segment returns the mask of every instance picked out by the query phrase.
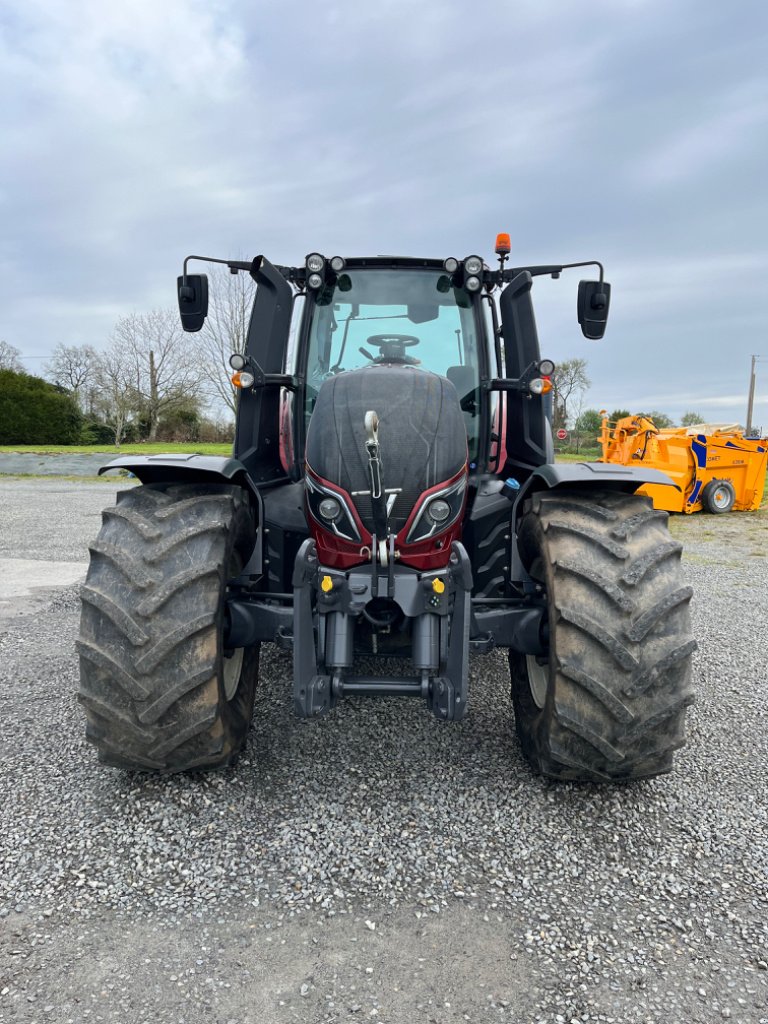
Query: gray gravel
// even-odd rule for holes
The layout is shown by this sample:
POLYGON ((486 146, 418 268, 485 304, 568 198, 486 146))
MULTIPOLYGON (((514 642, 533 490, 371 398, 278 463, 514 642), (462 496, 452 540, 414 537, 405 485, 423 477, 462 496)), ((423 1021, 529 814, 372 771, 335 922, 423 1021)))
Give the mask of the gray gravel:
POLYGON ((43 475, 60 476, 96 476, 100 468, 119 455, 106 453, 94 454, 90 453, 72 454, 63 453, 51 455, 36 453, 11 453, 0 452, 0 474, 29 475, 39 476, 43 475))
MULTIPOLYGON (((219 774, 161 779, 100 768, 83 738, 83 720, 76 702, 77 588, 40 598, 0 622, 0 758, 5 795, 0 850, 0 1020, 229 1021, 475 1021, 768 1022, 768 855, 766 622, 768 618, 768 518, 764 514, 674 520, 673 531, 686 542, 685 572, 694 587, 699 702, 690 715, 690 742, 671 777, 617 788, 552 784, 529 774, 514 737, 505 661, 500 654, 472 661, 471 715, 460 725, 442 726, 414 701, 345 702, 330 718, 307 724, 291 717, 290 661, 273 647, 264 648, 256 718, 240 765, 219 774)), ((33 543, 54 509, 66 509, 67 526, 57 527, 44 550, 50 559, 80 558, 112 493, 99 484, 82 487, 40 482, 0 484, 0 553, 42 550, 33 543)))
POLYGON ((109 480, 83 482, 58 479, 49 481, 16 479, 0 476, 0 557, 62 561, 88 562, 88 546, 100 529, 102 508, 114 503, 116 490, 132 485, 109 480))

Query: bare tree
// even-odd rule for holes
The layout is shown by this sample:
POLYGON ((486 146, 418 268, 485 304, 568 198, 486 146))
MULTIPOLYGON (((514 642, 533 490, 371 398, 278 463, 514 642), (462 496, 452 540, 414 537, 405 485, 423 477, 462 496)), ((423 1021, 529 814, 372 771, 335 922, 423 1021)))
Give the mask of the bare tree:
POLYGON ((567 428, 568 422, 568 404, 572 398, 576 399, 589 389, 591 383, 586 372, 587 363, 585 359, 576 358, 558 363, 552 377, 554 398, 554 429, 567 428))
POLYGON ((585 394, 585 390, 576 390, 571 405, 571 413, 573 420, 573 436, 575 443, 575 449, 578 454, 581 451, 583 430, 581 421, 584 410, 585 394))
POLYGON ((204 326, 199 336, 199 353, 206 382, 206 389, 216 404, 225 406, 235 415, 238 394, 230 379, 229 357, 234 353, 241 353, 245 351, 250 314, 255 292, 255 283, 248 273, 241 272, 233 276, 226 267, 217 267, 209 276, 209 312, 204 326))
POLYGON ((71 391, 81 410, 86 411, 87 400, 95 381, 99 358, 98 353, 90 345, 76 346, 66 346, 60 343, 54 350, 50 360, 45 366, 45 371, 50 379, 71 391))
POLYGON ((202 372, 194 350, 186 340, 180 325, 177 312, 169 310, 156 310, 145 314, 132 314, 119 320, 113 333, 111 350, 125 371, 124 390, 132 396, 134 408, 140 409, 149 424, 148 441, 156 441, 158 424, 161 416, 182 407, 192 397, 198 397, 201 389, 202 372))
POLYGON ((136 398, 135 393, 129 383, 131 376, 132 368, 119 346, 114 345, 100 359, 95 372, 95 388, 94 410, 100 418, 114 433, 115 445, 119 448, 125 436, 126 430, 136 412, 136 398))
POLYGON ((20 359, 20 352, 17 348, 0 339, 0 369, 9 370, 19 373, 25 372, 25 369, 20 359))

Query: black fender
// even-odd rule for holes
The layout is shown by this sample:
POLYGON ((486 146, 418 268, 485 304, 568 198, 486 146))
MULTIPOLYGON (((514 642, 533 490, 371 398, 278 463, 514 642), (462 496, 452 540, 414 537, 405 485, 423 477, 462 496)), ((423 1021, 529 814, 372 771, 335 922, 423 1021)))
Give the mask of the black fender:
POLYGON ((521 561, 517 545, 518 528, 525 501, 535 493, 544 490, 561 490, 610 489, 632 494, 645 483, 671 486, 680 491, 680 487, 668 476, 662 472, 651 468, 628 466, 611 463, 577 463, 573 464, 546 464, 537 468, 520 488, 513 507, 514 539, 510 553, 510 579, 529 583, 530 579, 521 561))
POLYGON ((113 469, 122 469, 133 473, 142 483, 175 482, 214 482, 238 484, 251 492, 256 492, 257 488, 249 476, 245 466, 240 460, 230 457, 190 454, 169 454, 147 455, 148 456, 129 455, 118 457, 100 468, 98 472, 99 476, 113 469))
POLYGON ((661 471, 647 467, 638 467, 609 463, 583 463, 571 464, 546 464, 537 468, 521 487, 514 504, 514 516, 516 523, 521 513, 525 500, 538 491, 558 489, 611 489, 633 494, 643 484, 666 485, 682 490, 670 477, 661 471))
MULTIPOLYGON (((118 457, 100 468, 97 474, 102 475, 111 470, 124 470, 134 474, 142 484, 163 483, 221 483, 240 486, 249 496, 257 527, 263 522, 264 516, 263 498, 241 460, 230 457, 190 454, 159 454, 145 456, 131 455, 118 457)), ((259 528, 256 547, 248 566, 248 571, 261 571, 263 536, 259 528)))

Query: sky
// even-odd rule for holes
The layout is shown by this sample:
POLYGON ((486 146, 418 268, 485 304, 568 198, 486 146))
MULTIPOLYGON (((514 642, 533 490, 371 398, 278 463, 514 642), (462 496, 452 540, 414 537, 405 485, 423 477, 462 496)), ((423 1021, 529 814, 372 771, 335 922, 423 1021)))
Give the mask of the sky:
POLYGON ((585 358, 591 383, 586 406, 664 412, 676 421, 688 410, 711 422, 745 422, 751 355, 758 354, 754 421, 768 431, 768 5, 762 0, 732 0, 728 5, 696 0, 419 0, 242 3, 229 0, 133 0, 123 5, 86 0, 0 0, 0 338, 20 350, 27 370, 38 373, 56 344, 105 347, 118 318, 175 304, 175 279, 188 253, 246 259, 261 252, 276 263, 300 264, 309 251, 350 256, 383 253, 439 257, 479 254, 491 262, 497 231, 511 233, 514 265, 600 259, 613 286, 610 322, 601 343, 583 339, 575 318, 578 271, 536 281, 534 291, 542 354, 553 359, 585 358))

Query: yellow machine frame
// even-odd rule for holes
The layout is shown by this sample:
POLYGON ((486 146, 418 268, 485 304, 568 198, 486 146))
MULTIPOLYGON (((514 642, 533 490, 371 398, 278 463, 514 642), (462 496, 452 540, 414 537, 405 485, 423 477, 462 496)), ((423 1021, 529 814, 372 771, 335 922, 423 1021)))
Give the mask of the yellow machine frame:
POLYGON ((763 498, 768 460, 768 439, 748 439, 735 427, 715 427, 705 424, 684 428, 658 429, 650 418, 639 416, 622 418, 613 425, 604 414, 600 439, 602 450, 601 461, 632 465, 639 463, 665 472, 681 489, 666 486, 645 485, 636 492, 651 497, 655 508, 668 511, 690 513, 703 510, 702 495, 708 484, 730 482, 735 492, 734 510, 749 511, 758 509, 763 498))

